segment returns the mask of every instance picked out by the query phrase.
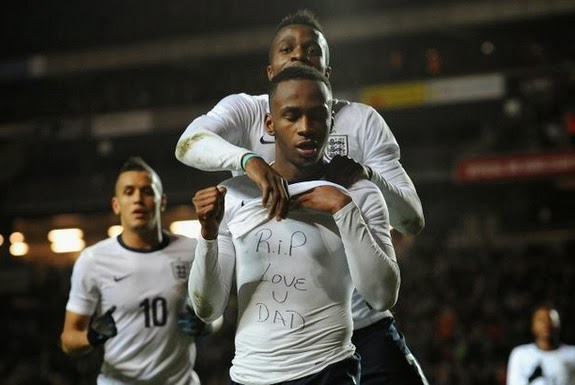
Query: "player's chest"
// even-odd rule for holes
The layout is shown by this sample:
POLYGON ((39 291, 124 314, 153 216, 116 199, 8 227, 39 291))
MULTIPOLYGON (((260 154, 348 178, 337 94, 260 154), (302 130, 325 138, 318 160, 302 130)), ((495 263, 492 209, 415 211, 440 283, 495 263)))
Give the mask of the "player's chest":
POLYGON ((265 260, 285 261, 285 263, 305 263, 310 260, 320 262, 326 259, 342 246, 337 227, 331 216, 308 213, 292 213, 289 218, 279 222, 274 220, 266 223, 255 228, 242 238, 239 246, 242 251, 239 255, 240 262, 249 262, 250 259, 255 258, 260 261, 265 260))
POLYGON ((179 291, 181 286, 185 286, 188 278, 191 265, 191 261, 182 259, 161 258, 136 258, 119 259, 111 263, 102 280, 104 283, 104 289, 113 292, 130 292, 134 293, 151 292, 155 291, 162 292, 173 290, 179 291))

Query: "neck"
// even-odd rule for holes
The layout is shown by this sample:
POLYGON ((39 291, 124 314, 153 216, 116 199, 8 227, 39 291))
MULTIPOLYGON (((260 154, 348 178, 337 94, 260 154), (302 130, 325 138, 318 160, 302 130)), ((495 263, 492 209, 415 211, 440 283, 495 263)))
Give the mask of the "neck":
POLYGON ((539 349, 548 351, 557 349, 559 346, 559 341, 555 338, 539 338, 535 340, 535 343, 539 349))
POLYGON ((156 228, 151 231, 147 229, 145 230, 138 229, 124 230, 121 235, 123 243, 127 246, 134 249, 141 250, 149 250, 157 248, 161 244, 162 240, 162 233, 160 227, 156 228))
POLYGON ((272 166, 282 177, 288 181, 288 183, 293 183, 311 180, 315 180, 322 179, 325 173, 326 165, 323 161, 319 161, 319 162, 313 165, 303 167, 292 164, 294 163, 284 162, 276 162, 272 166))

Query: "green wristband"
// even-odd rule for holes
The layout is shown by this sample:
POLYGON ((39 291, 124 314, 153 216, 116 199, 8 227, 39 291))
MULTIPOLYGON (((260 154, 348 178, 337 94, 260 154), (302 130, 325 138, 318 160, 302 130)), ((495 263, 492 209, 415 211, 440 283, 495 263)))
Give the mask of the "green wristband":
POLYGON ((261 156, 255 153, 246 153, 246 154, 242 156, 241 163, 241 167, 244 172, 248 161, 253 158, 258 157, 256 158, 261 158, 261 156))

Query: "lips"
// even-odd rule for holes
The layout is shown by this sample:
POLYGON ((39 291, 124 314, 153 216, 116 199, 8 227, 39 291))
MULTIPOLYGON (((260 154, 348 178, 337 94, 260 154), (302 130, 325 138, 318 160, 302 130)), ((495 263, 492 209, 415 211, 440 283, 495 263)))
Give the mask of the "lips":
POLYGON ((296 146, 296 147, 298 151, 302 156, 307 158, 312 157, 317 154, 318 150, 319 150, 320 146, 318 142, 313 140, 304 140, 306 141, 299 142, 296 146))
POLYGON ((137 209, 133 211, 132 210, 132 215, 136 216, 137 217, 144 217, 147 213, 147 211, 142 209, 137 209))

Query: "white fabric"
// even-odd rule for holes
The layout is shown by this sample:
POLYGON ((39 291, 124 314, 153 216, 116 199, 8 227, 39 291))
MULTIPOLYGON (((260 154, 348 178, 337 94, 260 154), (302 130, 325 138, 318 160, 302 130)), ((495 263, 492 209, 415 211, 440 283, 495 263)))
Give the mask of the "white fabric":
MULTIPOLYGON (((326 150, 326 159, 330 159, 337 154, 347 156, 362 164, 369 166, 374 172, 373 182, 380 188, 388 204, 392 226, 401 232, 412 233, 423 226, 424 217, 420 201, 413 184, 400 162, 400 150, 394 135, 381 115, 372 107, 359 103, 340 101, 341 109, 336 113, 333 130, 330 136, 326 150)), ((261 155, 269 163, 275 158, 274 138, 265 131, 265 115, 269 111, 267 94, 254 96, 242 93, 228 96, 223 99, 210 111, 191 122, 179 139, 176 151, 177 158, 187 165, 206 171, 220 171, 229 170, 235 175, 242 174, 241 157, 249 150, 261 155)))
POLYGON ((193 368, 195 361, 194 339, 180 331, 177 322, 178 313, 183 310, 187 296, 187 281, 197 241, 183 236, 170 235, 170 243, 162 249, 150 252, 137 252, 124 248, 116 238, 109 238, 85 249, 75 263, 71 279, 71 288, 66 310, 90 316, 96 311, 101 314, 113 306, 117 308, 112 315, 116 323, 118 334, 106 342, 104 360, 98 381, 98 385, 121 384, 133 384, 136 379, 150 385, 199 385, 193 368))
MULTIPOLYGON (((348 156, 361 163, 370 166, 374 171, 373 181, 381 190, 386 200, 392 225, 400 231, 411 232, 423 219, 421 203, 411 180, 400 163, 400 152, 398 144, 384 119, 371 107, 358 103, 346 103, 335 116, 334 128, 330 137, 326 153, 328 157, 338 154, 348 156)), ((268 162, 274 161, 274 138, 265 132, 265 114, 269 111, 267 95, 250 95, 242 93, 228 96, 220 101, 212 110, 192 121, 179 139, 176 154, 179 160, 188 165, 207 171, 231 170, 234 175, 241 175, 241 157, 249 150, 258 153, 268 162)), ((378 312, 366 306, 365 301, 356 294, 352 303, 354 329, 360 329, 391 315, 390 311, 378 312)))
MULTIPOLYGON (((246 176, 226 180, 222 185, 226 187, 225 212, 217 242, 200 239, 188 286, 197 313, 209 320, 216 318, 224 311, 235 274, 238 299, 238 319, 235 343, 236 352, 230 374, 234 381, 245 384, 267 384, 292 380, 312 374, 353 354, 355 349, 351 342, 352 323, 350 302, 354 285, 375 308, 388 308, 396 300, 399 287, 399 272, 390 238, 385 201, 375 185, 367 181, 358 182, 350 191, 353 201, 332 216, 303 210, 294 210, 289 217, 279 222, 274 219, 267 220, 267 211, 257 202, 261 200, 259 191, 246 176)), ((301 182, 290 186, 290 192, 294 194, 329 182, 301 182)))
POLYGON ((510 355, 507 370, 507 385, 571 385, 575 384, 575 346, 569 345, 561 345, 558 349, 549 351, 542 350, 537 347, 535 343, 531 343, 517 346, 513 349, 510 355), (541 369, 540 374, 533 375, 538 367, 541 369))

